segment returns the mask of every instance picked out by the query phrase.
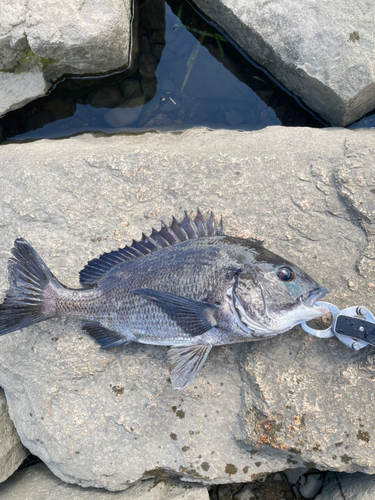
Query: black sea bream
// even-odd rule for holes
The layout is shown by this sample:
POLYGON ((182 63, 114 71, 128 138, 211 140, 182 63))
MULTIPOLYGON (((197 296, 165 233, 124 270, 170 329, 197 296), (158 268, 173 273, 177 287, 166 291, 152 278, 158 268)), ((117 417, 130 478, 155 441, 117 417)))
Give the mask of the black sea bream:
POLYGON ((169 228, 163 222, 161 229, 122 249, 104 254, 88 263, 80 274, 81 289, 68 289, 56 279, 30 244, 22 238, 16 240, 8 266, 9 288, 0 310, 0 336, 53 317, 74 317, 86 320, 82 328, 105 349, 132 342, 170 346, 168 354, 173 389, 182 389, 195 378, 213 346, 264 339, 286 331, 298 324, 327 314, 326 308, 314 304, 329 292, 320 286, 298 267, 262 247, 259 241, 223 235, 222 221, 217 226, 213 215, 206 221, 199 211, 193 221, 187 214, 181 222, 174 220, 169 228))

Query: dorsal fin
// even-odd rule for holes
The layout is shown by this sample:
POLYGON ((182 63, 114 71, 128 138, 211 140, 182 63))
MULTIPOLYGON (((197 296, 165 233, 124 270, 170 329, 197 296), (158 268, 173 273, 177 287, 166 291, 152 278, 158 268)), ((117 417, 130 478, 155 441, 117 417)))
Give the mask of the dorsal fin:
POLYGON ((198 208, 197 214, 194 220, 190 218, 186 211, 183 219, 180 223, 173 217, 171 226, 167 226, 162 222, 160 232, 153 229, 150 236, 142 235, 142 239, 138 242, 133 240, 132 245, 113 251, 104 254, 99 257, 92 260, 86 265, 80 273, 80 283, 84 286, 91 286, 96 284, 108 271, 122 262, 134 259, 173 245, 189 240, 199 238, 217 235, 224 235, 222 218, 217 226, 213 212, 206 222, 198 208))

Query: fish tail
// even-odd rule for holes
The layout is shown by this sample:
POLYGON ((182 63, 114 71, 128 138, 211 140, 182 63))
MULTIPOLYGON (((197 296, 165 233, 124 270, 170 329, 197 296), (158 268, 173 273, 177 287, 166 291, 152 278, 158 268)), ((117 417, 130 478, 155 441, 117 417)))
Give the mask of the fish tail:
POLYGON ((15 241, 12 251, 12 257, 9 261, 8 266, 8 272, 9 288, 6 293, 6 297, 0 307, 0 336, 29 326, 57 315, 54 306, 54 301, 50 299, 56 290, 62 286, 54 276, 37 253, 25 239, 20 238, 15 241))

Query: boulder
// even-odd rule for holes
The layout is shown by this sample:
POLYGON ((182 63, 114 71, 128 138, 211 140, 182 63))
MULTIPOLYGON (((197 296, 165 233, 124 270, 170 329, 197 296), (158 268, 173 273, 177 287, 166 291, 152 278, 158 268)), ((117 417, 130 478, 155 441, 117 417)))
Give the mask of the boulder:
MULTIPOLYGON (((372 417, 375 350, 371 346, 355 353, 334 338, 324 340, 308 336, 299 328, 262 342, 215 347, 195 381, 182 391, 171 390, 165 348, 136 344, 103 351, 81 329, 79 320, 50 320, 0 338, 0 384, 6 392, 10 414, 24 445, 64 481, 111 490, 122 490, 141 479, 178 477, 187 481, 217 484, 248 482, 260 475, 295 467, 313 467, 341 471, 375 473, 375 439, 372 417)), ((298 265, 330 290, 329 300, 339 307, 362 304, 375 311, 374 287, 375 263, 368 247, 375 174, 373 131, 298 129, 275 127, 256 132, 238 132, 197 130, 176 134, 97 137, 86 135, 59 141, 44 140, 25 144, 11 144, 0 148, 1 215, 0 240, 0 301, 7 288, 6 266, 14 239, 21 236, 29 240, 61 282, 70 287, 78 287, 78 274, 89 259, 124 245, 174 216, 181 218, 185 209, 192 215, 198 206, 206 216, 212 210, 224 219, 226 234, 264 239, 264 246, 298 265), (365 272, 360 267, 365 258, 365 272)))
POLYGON ((344 499, 357 500, 372 500, 375 496, 375 476, 358 473, 354 474, 340 473, 328 473, 325 479, 322 492, 317 496, 315 500, 340 500, 344 499))
POLYGON ((63 1, 24 0, 17 2, 3 2, 0 24, 0 71, 6 72, 4 77, 0 72, 0 115, 12 109, 20 107, 41 95, 42 89, 46 92, 51 83, 64 74, 87 74, 104 73, 127 65, 129 61, 131 6, 131 0, 90 0, 82 2, 77 0, 69 0, 63 1), (17 92, 26 94, 22 100, 13 95, 8 84, 4 87, 3 78, 12 79, 17 86, 17 92), (25 82, 30 82, 26 89, 25 82))
POLYGON ((4 483, 0 485, 0 495, 3 500, 53 500, 57 498, 61 500, 209 500, 207 488, 202 485, 181 482, 177 480, 151 479, 137 483, 125 491, 113 493, 102 489, 82 488, 76 485, 68 485, 52 474, 44 464, 42 463, 18 471, 4 483))
POLYGON ((44 76, 42 71, 38 66, 29 71, 18 73, 0 72, 0 116, 11 110, 21 107, 31 101, 46 94, 49 88, 49 85, 44 76))
POLYGON ((6 480, 19 466, 27 456, 29 453, 23 446, 18 436, 15 428, 9 416, 7 404, 4 392, 0 387, 0 483, 6 480))
POLYGON ((344 126, 350 124, 375 108, 375 61, 373 55, 375 48, 375 34, 372 21, 375 15, 375 4, 367 1, 336 0, 329 2, 286 0, 265 1, 249 0, 195 0, 195 4, 230 36, 247 54, 271 73, 282 85, 302 99, 304 103, 333 126, 344 126))

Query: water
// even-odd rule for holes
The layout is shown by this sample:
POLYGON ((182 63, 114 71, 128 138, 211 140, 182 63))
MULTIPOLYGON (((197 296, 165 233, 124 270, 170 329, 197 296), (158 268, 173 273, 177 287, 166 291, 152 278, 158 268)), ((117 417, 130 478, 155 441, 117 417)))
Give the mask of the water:
MULTIPOLYGON (((197 14, 195 10, 185 2, 174 0, 140 0, 135 11, 132 63, 128 69, 103 77, 69 77, 58 83, 48 96, 36 100, 18 110, 6 114, 0 121, 1 139, 22 140, 65 137, 88 131, 96 131, 105 133, 180 130, 200 126, 231 129, 256 130, 272 125, 320 127, 327 126, 248 59, 214 27, 197 14)), ((374 123, 374 116, 367 116, 367 123, 374 123)), ((352 124, 353 128, 364 125, 352 124)))

